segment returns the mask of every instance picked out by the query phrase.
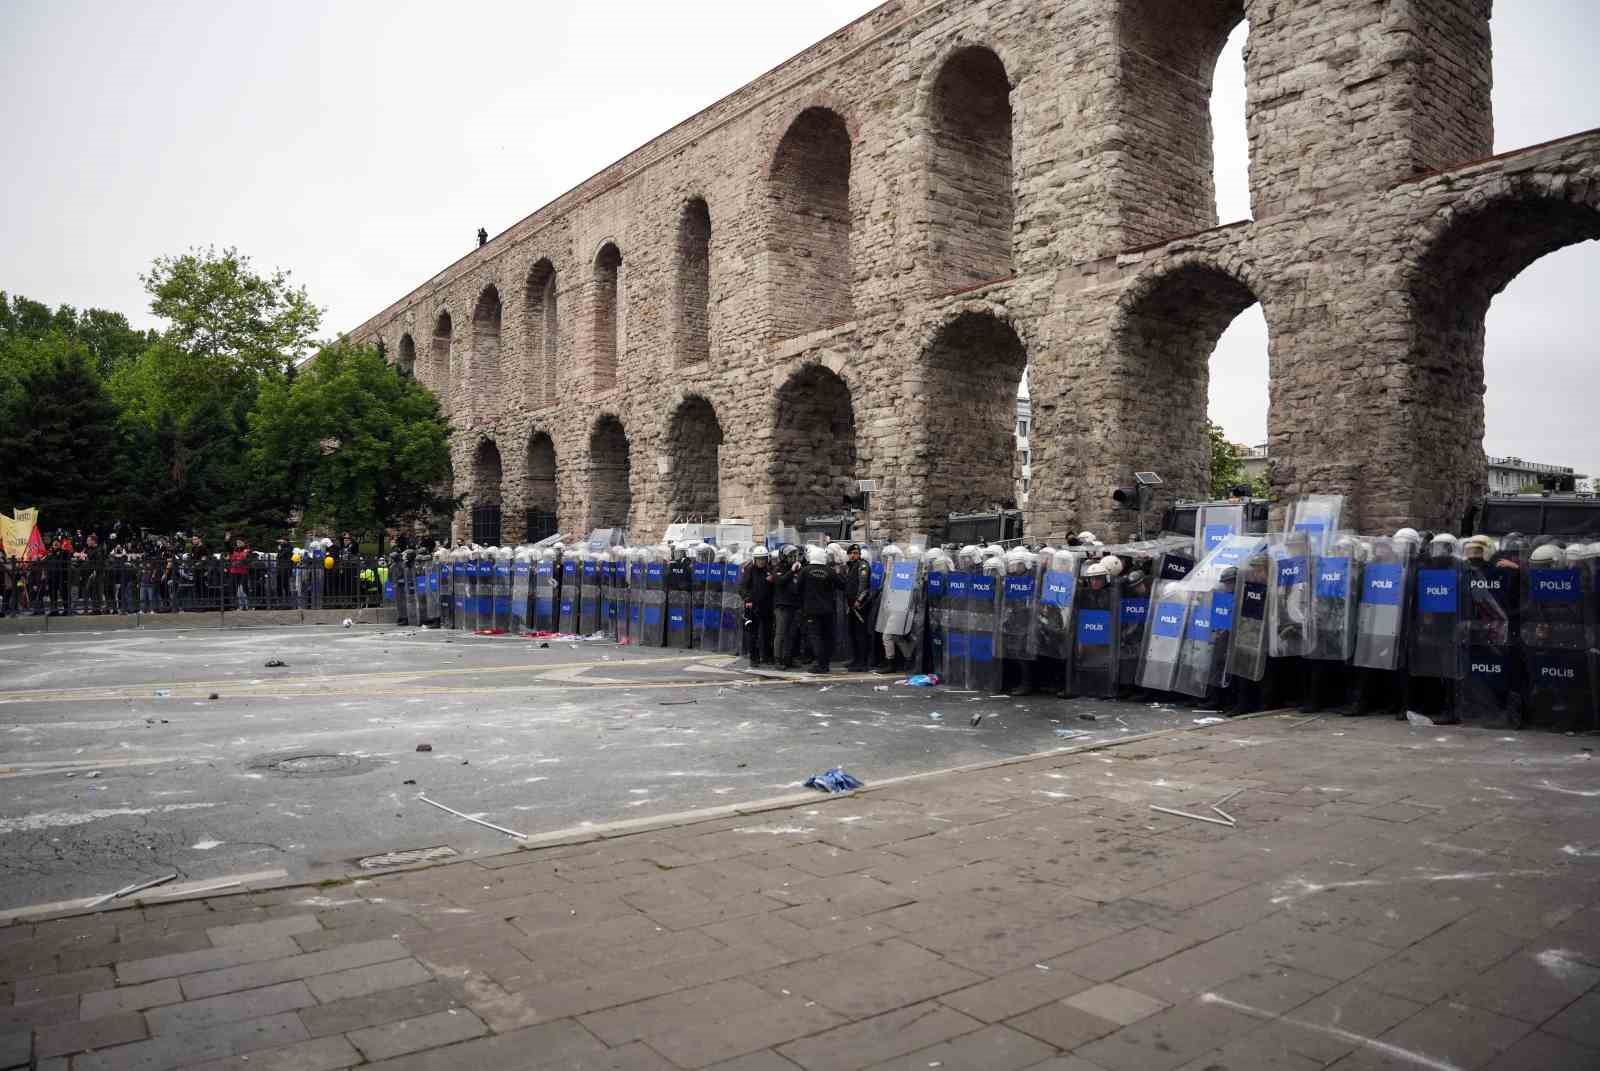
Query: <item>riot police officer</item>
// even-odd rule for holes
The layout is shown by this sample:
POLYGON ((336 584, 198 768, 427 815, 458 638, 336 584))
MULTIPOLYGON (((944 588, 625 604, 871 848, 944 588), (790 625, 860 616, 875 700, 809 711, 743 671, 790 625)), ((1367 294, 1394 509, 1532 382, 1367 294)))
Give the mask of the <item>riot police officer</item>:
POLYGON ((775 575, 771 568, 771 558, 768 548, 761 546, 754 549, 751 562, 740 581, 740 594, 743 602, 750 666, 757 667, 774 658, 773 630, 775 575))
POLYGON ((870 564, 863 560, 860 545, 850 544, 847 551, 847 558, 841 582, 849 641, 850 660, 846 667, 848 672, 866 672, 871 657, 871 625, 867 619, 868 605, 871 595, 871 575, 870 564))
POLYGON ((835 601, 838 589, 838 578, 828 559, 828 553, 821 547, 807 547, 805 566, 799 574, 801 603, 807 631, 815 661, 811 667, 814 672, 830 673, 835 631, 835 601))

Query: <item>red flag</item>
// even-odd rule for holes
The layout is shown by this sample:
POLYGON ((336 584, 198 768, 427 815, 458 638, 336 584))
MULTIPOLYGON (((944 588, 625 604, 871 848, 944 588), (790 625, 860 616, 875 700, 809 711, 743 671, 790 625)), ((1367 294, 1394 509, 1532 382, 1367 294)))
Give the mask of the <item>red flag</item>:
POLYGON ((46 549, 37 525, 35 525, 30 534, 27 547, 23 557, 23 561, 40 560, 46 557, 46 549))

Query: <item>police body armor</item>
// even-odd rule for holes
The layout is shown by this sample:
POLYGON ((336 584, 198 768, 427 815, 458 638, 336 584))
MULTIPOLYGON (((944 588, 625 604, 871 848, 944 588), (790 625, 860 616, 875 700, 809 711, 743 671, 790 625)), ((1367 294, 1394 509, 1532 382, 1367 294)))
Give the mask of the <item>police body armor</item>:
POLYGON ((557 594, 556 573, 557 564, 553 556, 543 557, 536 563, 534 572, 533 613, 533 627, 535 631, 548 632, 557 631, 559 624, 556 598, 557 594))
POLYGON ((558 599, 559 622, 558 631, 565 634, 575 634, 579 631, 580 613, 580 564, 575 552, 562 557, 561 566, 561 580, 558 599))
POLYGON ((641 600, 640 626, 643 643, 650 647, 662 647, 666 645, 667 600, 666 585, 667 562, 653 555, 644 565, 644 584, 641 600))
POLYGON ((1119 669, 1117 607, 1121 595, 1118 582, 1103 575, 1095 576, 1088 575, 1096 566, 1092 564, 1080 570, 1074 610, 1075 621, 1072 666, 1072 691, 1077 695, 1101 698, 1116 698, 1119 686, 1119 669))
POLYGON ((1226 670, 1228 676, 1259 682, 1266 676, 1270 591, 1276 579, 1275 562, 1263 546, 1245 557, 1237 566, 1233 611, 1233 630, 1227 655, 1226 670))
POLYGON ((1595 729, 1597 722, 1589 650, 1593 643, 1589 602, 1595 592, 1591 559, 1570 560, 1562 554, 1553 562, 1544 562, 1540 549, 1535 549, 1526 569, 1522 605, 1521 633, 1525 653, 1528 688, 1527 717, 1532 724, 1581 733, 1595 729))
POLYGON ((1412 676, 1458 681, 1464 673, 1470 608, 1466 601, 1461 562, 1452 549, 1442 553, 1444 545, 1436 542, 1418 565, 1414 573, 1409 667, 1412 676))
POLYGON ((1408 611, 1410 602, 1413 555, 1409 544, 1386 538, 1369 540, 1370 559, 1363 567, 1358 599, 1356 642, 1352 664, 1361 667, 1380 670, 1400 670, 1406 665, 1408 611))

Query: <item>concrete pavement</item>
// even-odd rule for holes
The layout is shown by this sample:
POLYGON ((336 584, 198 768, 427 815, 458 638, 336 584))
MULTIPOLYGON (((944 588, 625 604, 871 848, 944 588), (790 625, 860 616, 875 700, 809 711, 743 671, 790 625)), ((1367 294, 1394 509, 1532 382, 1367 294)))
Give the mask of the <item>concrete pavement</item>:
POLYGON ((160 903, 0 929, 0 1068, 84 1069, 605 1068, 776 1071, 871 1068, 1072 1071, 1244 1071, 1251 1068, 1589 1069, 1600 1065, 1600 781, 1588 738, 1408 726, 1390 721, 1266 717, 978 770, 909 778, 857 792, 606 837, 592 832, 538 848, 369 878, 160 903), (1153 812, 1152 804, 1197 813, 1236 791, 1222 806, 1232 827, 1153 812))

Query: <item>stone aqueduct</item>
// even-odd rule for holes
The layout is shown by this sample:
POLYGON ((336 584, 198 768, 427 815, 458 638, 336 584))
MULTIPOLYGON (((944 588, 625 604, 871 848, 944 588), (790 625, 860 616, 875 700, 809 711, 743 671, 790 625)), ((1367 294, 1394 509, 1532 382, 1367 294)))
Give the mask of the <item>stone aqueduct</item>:
POLYGON ((529 507, 556 510, 564 531, 621 524, 652 538, 674 517, 740 515, 759 522, 836 510, 853 477, 876 477, 875 530, 904 534, 1011 495, 1013 396, 1028 366, 1034 418, 1029 533, 1043 539, 1082 526, 1123 531, 1108 495, 1136 469, 1158 469, 1175 495, 1202 492, 1209 353, 1232 317, 1259 300, 1269 329, 1269 437, 1277 493, 1344 492, 1364 531, 1410 522, 1452 527, 1483 482, 1483 324, 1490 299, 1537 257, 1600 234, 1600 131, 1492 157, 1490 0, 893 0, 625 157, 416 288, 349 336, 377 342, 441 396, 452 421, 455 490, 473 504, 501 504, 513 540, 529 507), (1252 222, 1216 225, 1208 100, 1217 53, 1245 18, 1252 222))

